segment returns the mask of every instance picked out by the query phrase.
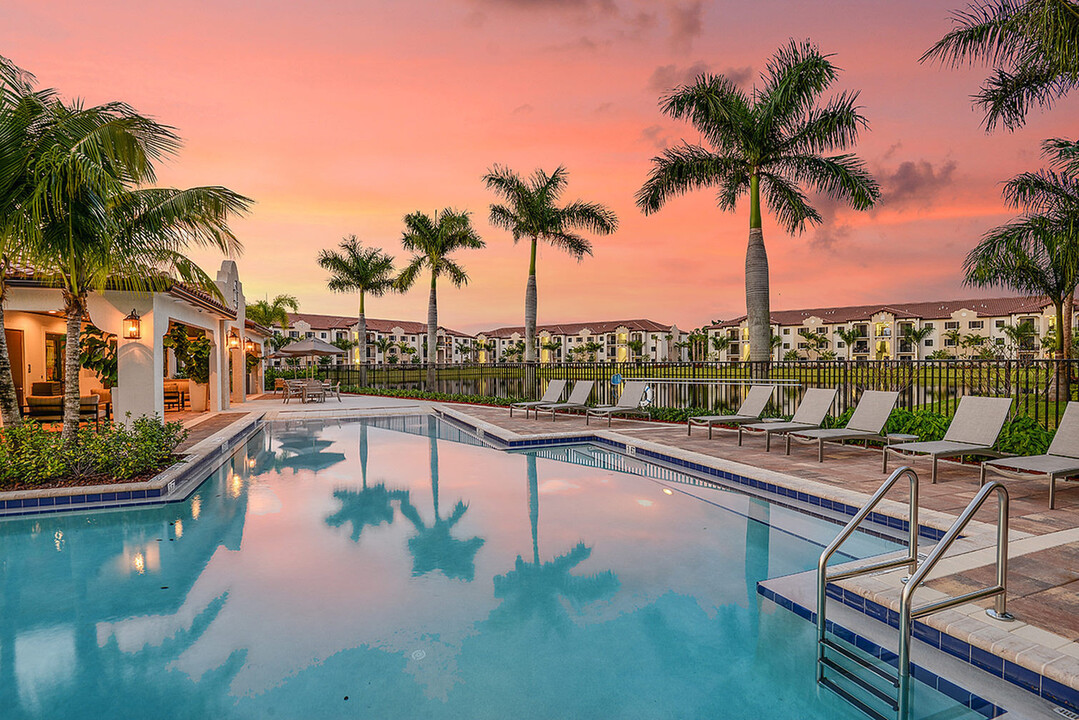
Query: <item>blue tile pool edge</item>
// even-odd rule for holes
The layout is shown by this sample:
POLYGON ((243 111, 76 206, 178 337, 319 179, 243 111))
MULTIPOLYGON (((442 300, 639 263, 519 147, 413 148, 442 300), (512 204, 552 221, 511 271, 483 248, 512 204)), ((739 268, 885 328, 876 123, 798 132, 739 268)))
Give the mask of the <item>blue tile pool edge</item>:
MULTIPOLYGON (((1052 679, 1011 662, 916 620, 911 628, 913 637, 999 679, 1004 680, 1043 699, 1079 713, 1079 691, 1052 679)), ((912 676, 989 718, 1004 714, 1004 710, 972 693, 968 693, 972 704, 963 702, 962 693, 966 692, 952 683, 917 665, 912 663, 912 676), (991 709, 997 714, 986 714, 991 709)), ((898 613, 854 592, 829 584, 827 591, 828 597, 864 614, 898 629, 898 613)), ((896 654, 832 621, 827 621, 828 631, 895 667, 896 654)), ((817 619, 816 611, 803 606, 758 583, 756 592, 766 599, 815 624, 817 619)))
POLYGON ((0 500, 0 519, 61 512, 124 508, 166 504, 184 501, 233 455, 238 448, 264 426, 263 416, 256 416, 245 423, 233 434, 213 449, 184 459, 161 473, 176 472, 177 476, 163 487, 126 491, 96 492, 7 500, 0 500))
MULTIPOLYGON (((745 487, 774 496, 802 502, 851 517, 861 508, 804 492, 796 491, 774 483, 757 480, 702 464, 634 446, 634 456, 671 464, 686 471, 745 487)), ((436 408, 437 417, 454 424, 466 426, 487 442, 495 442, 505 449, 520 449, 589 443, 612 448, 624 453, 628 451, 626 444, 591 434, 529 440, 507 440, 487 430, 458 417, 459 413, 448 415, 436 408)), ((909 521, 872 511, 866 518, 869 522, 903 533, 909 532, 909 521)), ((919 525, 919 537, 936 542, 942 538, 947 531, 925 525, 919 525)))

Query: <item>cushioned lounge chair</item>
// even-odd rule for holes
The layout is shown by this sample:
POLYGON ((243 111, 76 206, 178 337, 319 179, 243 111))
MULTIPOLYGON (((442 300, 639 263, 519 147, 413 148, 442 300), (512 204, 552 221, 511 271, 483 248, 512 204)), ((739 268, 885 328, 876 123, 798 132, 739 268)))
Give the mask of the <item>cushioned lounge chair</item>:
POLYGON ((987 470, 1011 479, 1029 479, 1033 477, 1044 476, 1049 480, 1049 509, 1055 509, 1056 481, 1062 479, 1079 476, 1079 402, 1068 402, 1055 434, 1046 454, 1031 456, 1006 458, 982 462, 980 481, 985 484, 987 470))
POLYGON ((788 432, 786 438, 788 455, 791 440, 807 444, 818 443, 818 462, 824 462, 824 442, 841 442, 847 440, 878 440, 887 442, 882 433, 885 425, 898 399, 899 392, 887 391, 864 391, 850 419, 844 428, 815 429, 811 430, 788 432))
POLYGON ((599 417, 606 416, 608 420, 608 427, 614 414, 634 414, 648 416, 647 410, 639 407, 648 383, 641 381, 627 381, 624 386, 616 404, 612 405, 594 407, 586 409, 586 425, 589 424, 590 417, 594 415, 599 417))
POLYGON ((936 483, 939 458, 958 457, 970 455, 1001 457, 994 447, 1011 408, 1012 398, 995 398, 971 396, 963 396, 960 401, 943 440, 905 443, 886 445, 883 449, 882 471, 887 472, 889 453, 906 453, 931 456, 932 460, 931 482, 936 483))
POLYGON ((774 392, 776 385, 754 385, 750 389, 742 403, 735 414, 699 416, 689 418, 687 425, 687 435, 691 435, 693 425, 706 425, 708 429, 708 435, 711 440, 713 425, 736 425, 755 422, 759 420, 774 392))
MULTIPOLYGON (((814 388, 807 389, 791 421, 787 422, 769 422, 738 425, 738 444, 742 446, 743 431, 757 432, 765 434, 766 444, 766 451, 770 451, 771 437, 775 435, 784 435, 793 431, 814 429, 819 428, 835 399, 837 393, 835 389, 814 388)), ((787 455, 790 447, 788 441, 787 446, 787 455)))
POLYGON ((567 401, 563 403, 553 403, 535 407, 534 409, 537 419, 539 411, 550 411, 552 414, 552 421, 555 421, 555 416, 558 411, 567 411, 575 410, 579 411, 587 409, 587 401, 592 391, 594 385, 594 381, 588 380, 580 380, 575 382, 573 388, 567 401))
POLYGON ((510 417, 513 417, 513 409, 525 409, 527 419, 529 410, 545 405, 555 404, 559 401, 566 388, 568 381, 564 379, 554 379, 549 382, 540 400, 536 401, 529 401, 514 403, 509 406, 510 410, 510 417))

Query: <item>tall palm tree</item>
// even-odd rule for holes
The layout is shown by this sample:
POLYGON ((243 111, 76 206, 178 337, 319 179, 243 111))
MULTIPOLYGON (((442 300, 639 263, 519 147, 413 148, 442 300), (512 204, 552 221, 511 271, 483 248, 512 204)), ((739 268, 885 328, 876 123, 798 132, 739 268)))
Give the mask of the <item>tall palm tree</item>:
POLYGON ((746 298, 751 360, 765 362, 770 359, 770 310, 768 265, 762 226, 761 194, 785 231, 802 233, 807 224, 821 223, 822 217, 810 203, 804 191, 813 190, 863 211, 873 206, 881 192, 860 158, 850 153, 828 156, 821 153, 850 148, 867 122, 858 110, 856 92, 843 92, 820 105, 821 96, 838 77, 838 69, 811 42, 791 42, 774 54, 758 86, 749 92, 741 90, 733 80, 722 75, 701 74, 693 85, 679 87, 662 99, 660 108, 669 116, 690 121, 712 148, 685 143, 654 158, 650 176, 636 195, 637 205, 646 215, 657 211, 671 198, 702 187, 718 187, 718 207, 733 212, 740 197, 749 194, 749 236, 746 257, 746 298))
POLYGON ((929 327, 916 328, 911 325, 908 325, 903 328, 902 338, 913 346, 916 361, 921 359, 921 348, 922 342, 932 334, 933 329, 929 327))
POLYGON ((450 255, 462 249, 479 249, 485 247, 485 243, 473 228, 469 213, 447 208, 431 216, 419 211, 412 213, 403 218, 406 226, 401 243, 407 251, 414 252, 410 262, 401 272, 395 282, 397 289, 402 292, 407 290, 414 284, 422 270, 428 269, 430 273, 430 290, 427 322, 428 360, 427 383, 433 388, 435 380, 436 341, 438 324, 437 303, 437 280, 445 275, 456 288, 468 284, 467 272, 450 255))
POLYGON ((957 67, 978 63, 989 65, 993 70, 973 99, 985 112, 984 122, 987 129, 992 129, 999 123, 1010 130, 1023 126, 1028 112, 1035 106, 1047 108, 1079 85, 1079 4, 1070 0, 980 0, 953 14, 954 28, 923 55, 921 61, 937 61, 957 67))
POLYGON ((395 347, 395 343, 387 337, 381 337, 376 340, 374 344, 376 348, 383 355, 383 362, 386 362, 390 350, 395 347))
POLYGON ((19 224, 16 219, 32 185, 29 138, 34 127, 45 114, 54 94, 52 90, 34 90, 34 77, 23 71, 6 58, 0 55, 0 422, 7 428, 22 422, 6 338, 3 306, 8 287, 7 278, 13 266, 33 266, 33 248, 27 238, 17 236, 16 229, 19 224))
POLYGON ((530 239, 530 261, 525 300, 525 362, 536 362, 537 287, 536 282, 536 261, 537 245, 540 240, 568 253, 579 261, 586 255, 592 255, 591 242, 574 231, 582 229, 600 235, 609 235, 617 229, 617 216, 605 205, 577 200, 563 207, 557 205, 568 182, 568 171, 560 165, 551 175, 537 168, 527 182, 511 169, 495 165, 483 178, 486 186, 504 199, 507 204, 491 204, 489 222, 510 232, 515 243, 524 238, 530 239))
POLYGON ((859 329, 852 327, 850 328, 838 327, 835 332, 845 344, 846 354, 846 358, 849 362, 854 346, 857 341, 863 337, 859 329))
POLYGON ((19 219, 20 236, 32 238, 38 260, 62 294, 66 313, 65 382, 63 437, 69 442, 77 431, 79 418, 80 337, 89 292, 110 289, 144 291, 162 288, 174 276, 218 293, 210 277, 186 257, 190 245, 213 246, 228 254, 238 254, 242 248, 228 226, 229 216, 246 211, 252 201, 223 187, 198 187, 184 190, 148 187, 155 181, 154 162, 177 152, 180 142, 172 129, 140 115, 122 102, 86 108, 78 102, 67 104, 55 100, 48 105, 47 118, 36 127, 29 144, 34 183, 19 219))
POLYGON ((364 248, 355 235, 349 235, 339 244, 340 252, 329 250, 321 250, 318 257, 318 265, 332 274, 327 287, 334 292, 355 292, 359 293, 358 330, 358 348, 361 366, 367 366, 365 302, 365 295, 380 297, 394 289, 394 275, 393 258, 378 248, 364 248))
POLYGON ((271 300, 260 300, 246 306, 246 318, 271 329, 274 324, 280 325, 283 334, 287 329, 290 323, 289 312, 298 312, 299 304, 295 296, 287 294, 278 294, 271 300))
POLYGON ((1074 159, 1079 152, 1079 144, 1057 139, 1043 142, 1043 154, 1049 161, 1050 169, 1019 174, 1004 186, 1005 204, 1021 212, 1020 218, 985 233, 980 243, 967 255, 964 265, 966 283, 976 286, 1003 286, 1021 292, 1044 295, 1053 303, 1056 313, 1056 327, 1066 330, 1057 334, 1055 351, 1059 357, 1068 357, 1068 321, 1065 316, 1065 303, 1073 296, 1079 283, 1079 176, 1074 159))

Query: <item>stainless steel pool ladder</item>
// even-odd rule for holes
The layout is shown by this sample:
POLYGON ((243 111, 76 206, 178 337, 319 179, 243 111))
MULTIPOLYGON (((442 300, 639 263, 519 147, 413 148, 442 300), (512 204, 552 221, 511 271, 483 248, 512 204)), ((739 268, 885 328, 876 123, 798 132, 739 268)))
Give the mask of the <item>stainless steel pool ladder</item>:
POLYGON ((986 612, 993 618, 1004 621, 1013 619, 1006 611, 1008 528, 1008 491, 1001 482, 984 485, 922 563, 918 563, 918 477, 910 467, 901 467, 889 477, 822 553, 818 563, 817 590, 817 681, 875 720, 890 720, 887 716, 827 676, 827 670, 851 683, 868 698, 875 698, 890 708, 898 720, 909 720, 911 711, 910 648, 913 620, 968 602, 996 596, 996 605, 986 612), (899 615, 899 648, 896 672, 866 659, 853 650, 828 638, 826 612, 828 583, 848 578, 905 566, 910 569, 901 596, 899 615), (991 494, 997 494, 999 505, 997 528, 997 585, 913 608, 913 595, 966 527, 991 494), (909 538, 907 554, 903 557, 828 574, 827 562, 904 474, 910 478, 909 538), (827 656, 829 650, 871 673, 873 678, 864 678, 827 656), (881 681, 891 689, 881 689, 881 681))

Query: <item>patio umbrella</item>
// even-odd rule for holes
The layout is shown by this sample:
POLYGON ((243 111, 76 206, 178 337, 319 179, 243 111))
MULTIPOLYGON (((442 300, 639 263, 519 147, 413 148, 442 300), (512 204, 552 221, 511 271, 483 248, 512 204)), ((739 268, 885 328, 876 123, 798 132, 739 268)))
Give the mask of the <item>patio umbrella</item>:
POLYGON ((317 357, 326 356, 345 355, 346 351, 317 338, 308 338, 288 345, 279 349, 278 354, 294 357, 317 357))

